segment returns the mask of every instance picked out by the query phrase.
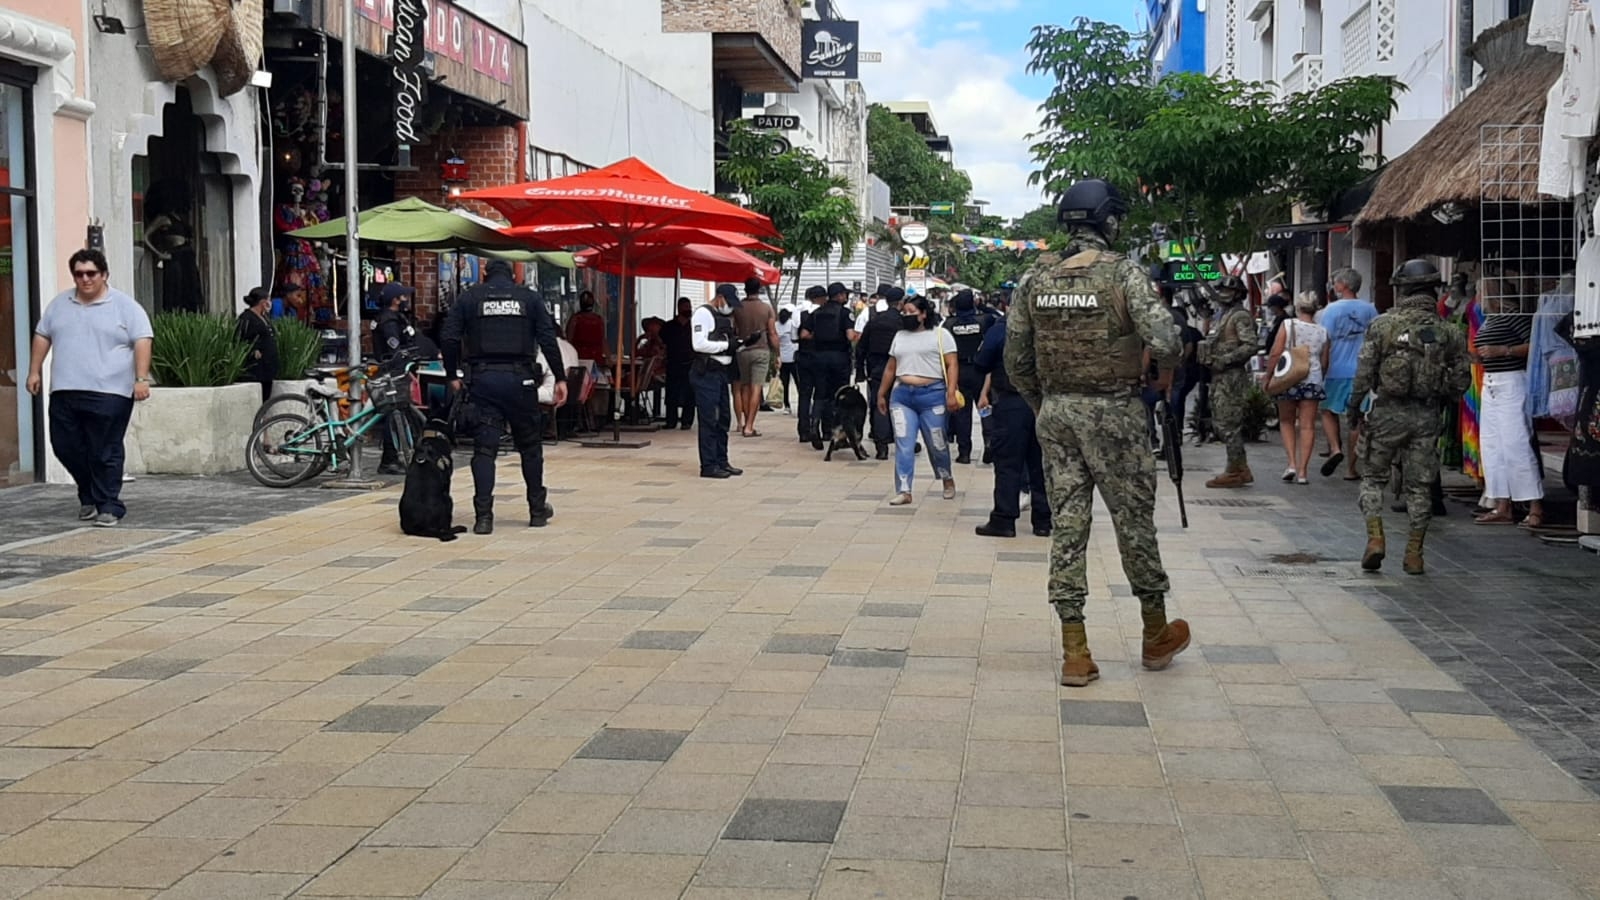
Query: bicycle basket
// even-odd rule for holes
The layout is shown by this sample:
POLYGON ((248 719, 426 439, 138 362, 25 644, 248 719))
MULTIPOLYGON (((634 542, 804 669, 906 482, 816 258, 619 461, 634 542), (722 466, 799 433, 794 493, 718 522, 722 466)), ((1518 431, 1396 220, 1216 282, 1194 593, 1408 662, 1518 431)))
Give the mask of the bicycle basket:
POLYGON ((412 396, 412 376, 404 374, 372 377, 366 385, 367 396, 374 407, 383 412, 399 408, 410 403, 412 396))

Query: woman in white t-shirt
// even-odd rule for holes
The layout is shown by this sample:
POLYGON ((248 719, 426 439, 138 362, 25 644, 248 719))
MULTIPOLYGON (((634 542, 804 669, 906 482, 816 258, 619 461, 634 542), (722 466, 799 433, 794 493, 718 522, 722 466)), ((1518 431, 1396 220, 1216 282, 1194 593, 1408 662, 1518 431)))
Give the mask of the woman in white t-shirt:
POLYGON ((936 477, 942 478, 944 499, 955 499, 955 488, 946 433, 946 413, 959 402, 955 337, 940 325, 940 317, 927 297, 907 297, 901 305, 902 330, 894 337, 888 362, 877 395, 878 409, 891 417, 895 441, 896 496, 889 505, 907 505, 913 501, 912 483, 915 465, 915 447, 920 432, 936 477))
POLYGON ((776 326, 779 342, 779 353, 780 365, 778 375, 783 387, 783 407, 792 413, 794 408, 790 399, 790 387, 795 378, 794 364, 799 330, 800 317, 792 307, 786 306, 778 311, 776 326))
POLYGON ((1280 435, 1289 462, 1281 480, 1306 485, 1311 455, 1316 443, 1315 431, 1320 402, 1326 398, 1325 381, 1331 347, 1326 330, 1313 320, 1318 306, 1316 294, 1304 291, 1294 300, 1295 318, 1284 321, 1266 359, 1275 361, 1290 347, 1306 347, 1310 363, 1309 373, 1303 381, 1276 397, 1280 435))

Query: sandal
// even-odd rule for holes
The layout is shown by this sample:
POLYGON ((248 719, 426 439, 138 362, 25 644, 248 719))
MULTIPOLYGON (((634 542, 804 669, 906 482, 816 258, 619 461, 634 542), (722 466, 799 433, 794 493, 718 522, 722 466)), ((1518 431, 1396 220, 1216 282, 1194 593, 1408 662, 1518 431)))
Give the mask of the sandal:
POLYGON ((900 493, 893 499, 889 501, 889 506, 899 506, 910 505, 913 501, 913 495, 909 493, 900 493))
POLYGON ((744 438, 757 438, 762 436, 762 433, 758 430, 754 430, 747 432, 741 432, 744 438))
POLYGON ((1511 525, 1515 523, 1510 515, 1496 512, 1492 512, 1487 515, 1476 517, 1474 523, 1480 525, 1511 525))
POLYGON ((1544 527, 1542 514, 1535 514, 1529 513, 1519 524, 1520 527, 1531 529, 1539 529, 1544 527))
POLYGON ((1332 452, 1326 456, 1326 461, 1320 468, 1321 473, 1324 477, 1328 477, 1334 474, 1338 467, 1345 459, 1343 452, 1332 452))

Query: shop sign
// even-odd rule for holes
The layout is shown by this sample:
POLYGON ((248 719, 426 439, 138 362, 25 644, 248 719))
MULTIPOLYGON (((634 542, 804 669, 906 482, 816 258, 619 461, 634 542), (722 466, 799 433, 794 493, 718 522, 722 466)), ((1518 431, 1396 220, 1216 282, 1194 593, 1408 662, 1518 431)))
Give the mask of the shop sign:
POLYGON ((393 69, 395 82, 394 115, 397 137, 402 147, 417 143, 422 139, 415 126, 418 112, 426 98, 424 74, 421 70, 427 27, 428 10, 424 0, 396 0, 394 7, 394 21, 388 43, 388 57, 393 69))
POLYGON ((777 115, 759 114, 751 117, 753 126, 758 129, 771 130, 797 130, 800 126, 800 118, 796 115, 777 115))
MULTIPOLYGON (((362 51, 394 61, 392 44, 398 18, 402 24, 420 6, 421 53, 417 54, 421 79, 442 81, 453 91, 505 108, 507 112, 525 119, 528 113, 527 50, 523 44, 450 0, 353 0, 358 16, 356 42, 362 51), (423 60, 431 61, 432 71, 428 71, 423 60)), ((320 5, 318 30, 338 39, 342 33, 342 8, 337 0, 324 0, 320 5)))
POLYGON ((1195 260, 1172 260, 1165 264, 1165 280, 1171 283, 1211 282, 1221 277, 1222 273, 1214 256, 1208 255, 1195 260))
POLYGON ((802 45, 802 78, 857 80, 859 71, 859 21, 826 20, 807 20, 804 25, 802 45))

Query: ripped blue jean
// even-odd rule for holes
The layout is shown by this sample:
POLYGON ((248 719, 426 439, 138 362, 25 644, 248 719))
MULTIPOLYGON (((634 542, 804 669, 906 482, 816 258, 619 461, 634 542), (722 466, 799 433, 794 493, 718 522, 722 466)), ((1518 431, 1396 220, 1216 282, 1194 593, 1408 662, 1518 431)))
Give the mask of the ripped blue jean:
POLYGON ((919 432, 926 446, 935 476, 942 481, 951 478, 951 459, 946 434, 946 385, 943 381, 919 387, 898 382, 893 388, 890 397, 890 413, 895 443, 896 490, 900 493, 912 493, 916 443, 919 432))

